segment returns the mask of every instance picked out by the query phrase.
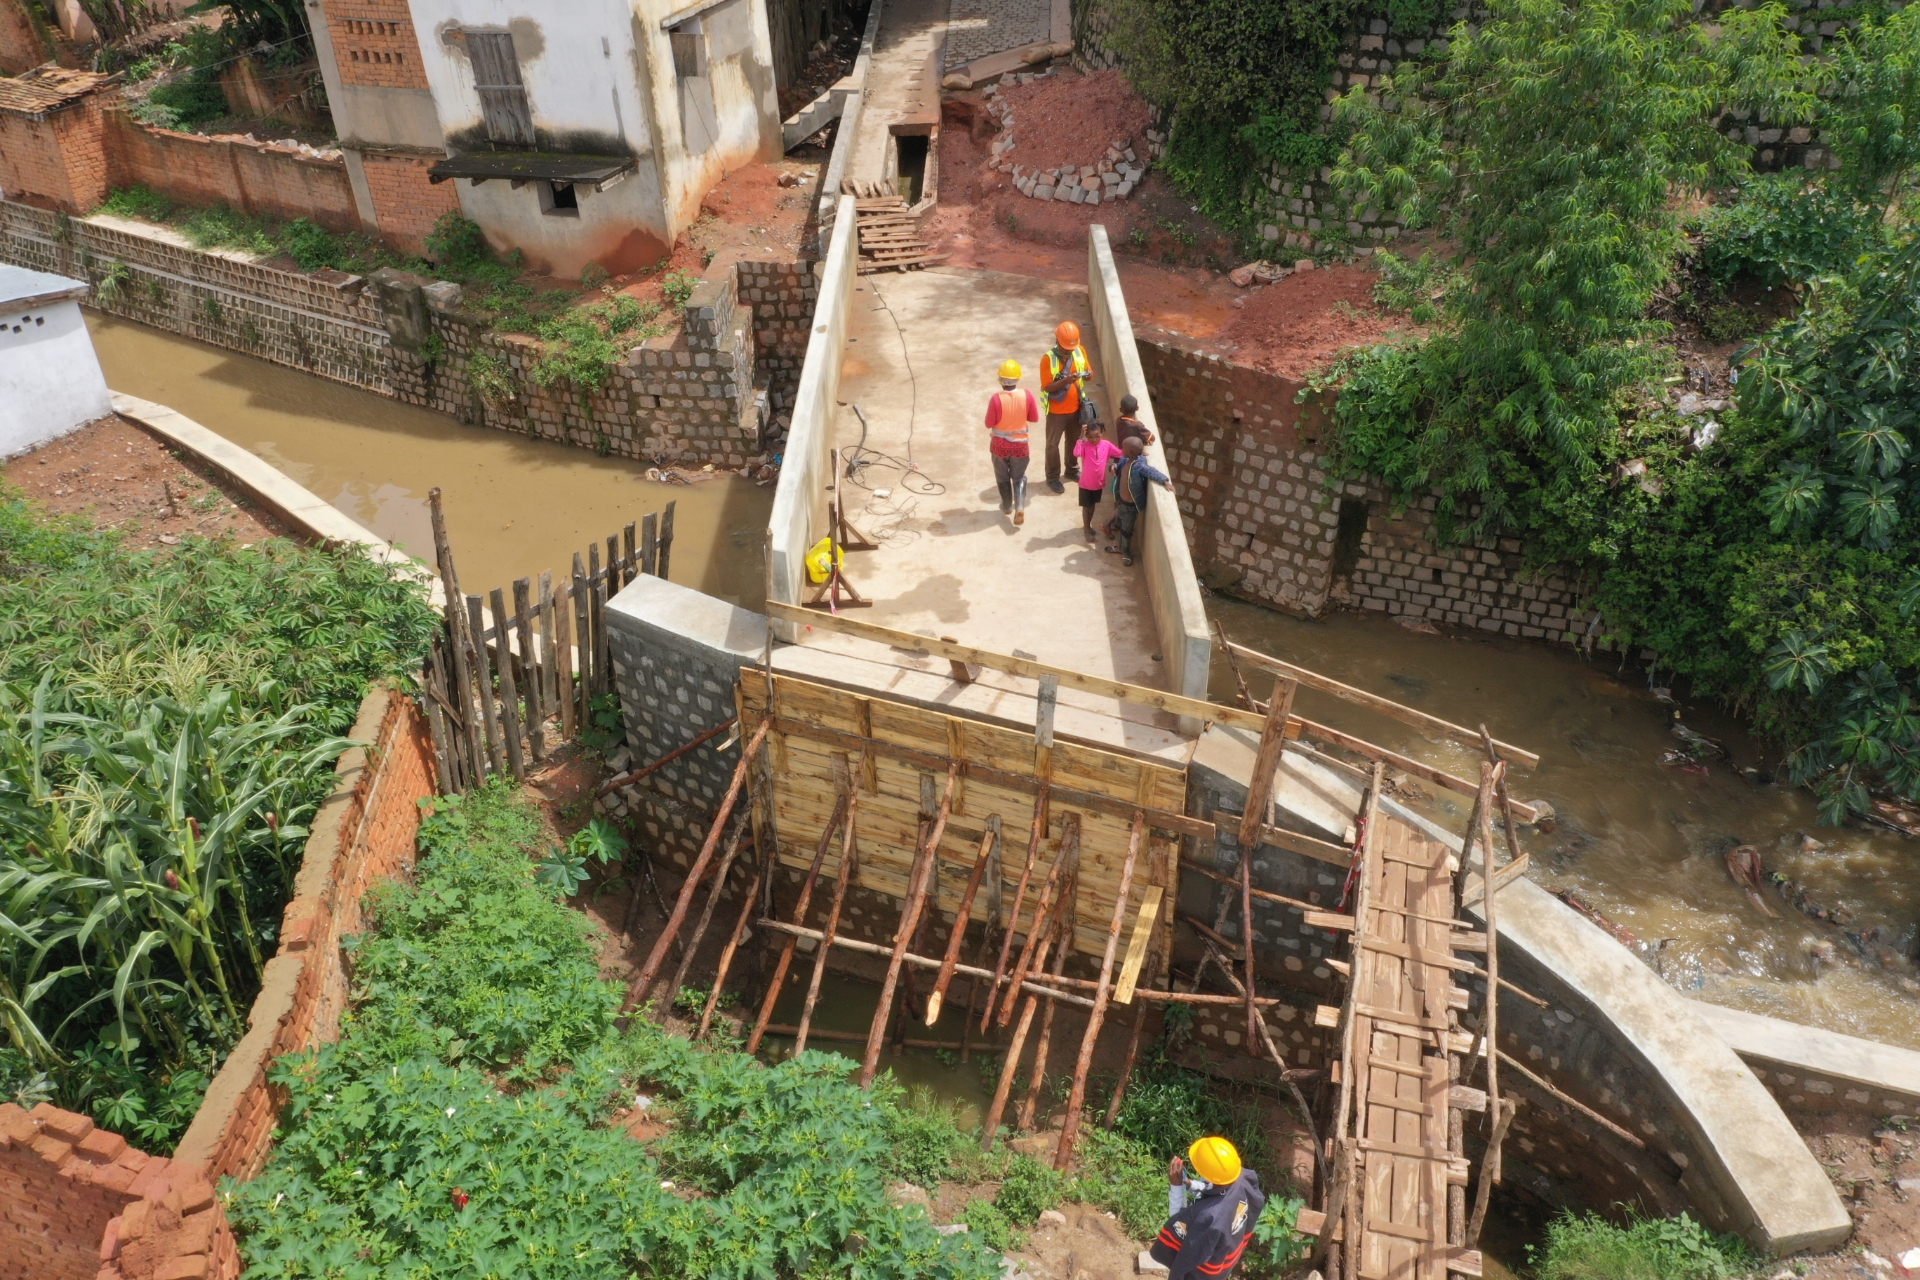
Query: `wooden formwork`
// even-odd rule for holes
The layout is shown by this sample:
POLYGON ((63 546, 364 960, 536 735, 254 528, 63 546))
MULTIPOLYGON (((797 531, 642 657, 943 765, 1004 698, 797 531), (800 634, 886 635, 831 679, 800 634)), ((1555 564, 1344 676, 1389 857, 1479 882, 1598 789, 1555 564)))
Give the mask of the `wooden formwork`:
MULTIPOLYGON (((744 668, 739 688, 743 732, 750 734, 771 714, 769 774, 779 861, 804 873, 811 865, 847 770, 859 774, 859 887, 904 899, 920 831, 924 777, 943 789, 950 762, 961 762, 949 818, 939 845, 939 873, 928 906, 949 913, 956 909, 991 816, 1000 817, 1004 842, 999 864, 1004 898, 1011 903, 1022 871, 1042 775, 1049 784, 1047 835, 1035 861, 1035 889, 1057 853, 1067 816, 1078 816, 1080 831, 1080 869, 1073 949, 1094 958, 1104 955, 1115 915, 1116 893, 1135 810, 1146 810, 1150 827, 1176 834, 1198 824, 1184 817, 1186 776, 1180 769, 1065 742, 1038 748, 1033 735, 907 704, 777 675, 744 668)), ((1136 875, 1129 890, 1125 918, 1133 920, 1150 889, 1146 875, 1136 875)), ((975 897, 969 918, 985 922, 994 897, 989 886, 975 897)), ((1178 841, 1167 841, 1168 884, 1178 884, 1178 841)), ((1164 965, 1169 935, 1153 931, 1164 965)))

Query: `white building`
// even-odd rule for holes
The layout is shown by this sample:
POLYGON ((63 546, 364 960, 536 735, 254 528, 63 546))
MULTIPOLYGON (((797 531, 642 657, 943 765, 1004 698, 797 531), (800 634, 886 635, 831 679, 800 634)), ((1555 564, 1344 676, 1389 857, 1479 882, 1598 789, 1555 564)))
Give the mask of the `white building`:
POLYGON ((564 5, 528 5, 525 0, 308 0, 333 113, 366 224, 403 240, 420 238, 433 218, 455 203, 502 250, 520 249, 531 264, 568 278, 595 262, 616 273, 658 261, 698 214, 702 197, 730 170, 779 155, 782 139, 765 0, 570 0, 564 5))
POLYGON ((112 412, 110 394, 78 303, 90 290, 84 281, 0 263, 0 458, 18 455, 112 412))

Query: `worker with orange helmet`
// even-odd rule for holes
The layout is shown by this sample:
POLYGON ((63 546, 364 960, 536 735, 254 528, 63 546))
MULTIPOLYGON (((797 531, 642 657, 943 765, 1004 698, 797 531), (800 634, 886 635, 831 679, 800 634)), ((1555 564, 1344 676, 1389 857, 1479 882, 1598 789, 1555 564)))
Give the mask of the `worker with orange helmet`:
POLYGON ((1030 457, 1029 434, 1031 424, 1039 421, 1039 403, 1032 392, 1018 389, 1023 370, 1018 360, 1008 359, 999 368, 1000 391, 991 396, 985 415, 985 424, 990 433, 990 454, 1003 514, 1011 512, 1016 525, 1024 524, 1026 503, 1026 472, 1030 457))
POLYGON ((1168 1268, 1172 1280, 1220 1280, 1234 1270, 1250 1242, 1266 1199, 1255 1171, 1244 1168, 1236 1148, 1225 1137, 1208 1135, 1190 1146, 1186 1162, 1176 1156, 1169 1165, 1170 1217, 1149 1250, 1153 1258, 1168 1268))
POLYGON ((1086 351, 1080 344, 1080 332, 1075 321, 1063 321, 1055 328, 1056 345, 1041 357, 1040 380, 1047 399, 1048 414, 1046 436, 1045 469, 1048 486, 1055 494, 1064 492, 1062 478, 1077 479, 1079 472, 1078 460, 1071 452, 1073 446, 1081 437, 1082 384, 1092 376, 1086 351))

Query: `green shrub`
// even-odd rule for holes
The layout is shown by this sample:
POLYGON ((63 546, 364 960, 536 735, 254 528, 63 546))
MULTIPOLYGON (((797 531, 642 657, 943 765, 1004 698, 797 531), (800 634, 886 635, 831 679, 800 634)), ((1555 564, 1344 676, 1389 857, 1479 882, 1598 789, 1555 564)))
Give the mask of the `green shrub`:
POLYGON ((281 245, 303 271, 312 271, 338 266, 341 253, 340 246, 331 232, 306 218, 297 218, 288 225, 279 240, 281 245))
POLYGON ((1070 1197, 1116 1214, 1131 1237, 1149 1239, 1165 1219, 1168 1205, 1167 1194, 1166 1161, 1155 1157, 1147 1147, 1122 1134, 1095 1127, 1084 1130, 1080 1141, 1078 1174, 1070 1197))
POLYGON ((1537 1280, 1725 1280, 1749 1269, 1758 1262, 1736 1237, 1715 1234, 1684 1214, 1675 1219, 1632 1218, 1624 1227, 1615 1225, 1596 1215, 1565 1213, 1548 1226, 1546 1243, 1528 1250, 1537 1280))
POLYGON ((444 808, 423 830, 419 888, 383 891, 376 934, 356 954, 380 957, 384 968, 332 1047, 280 1061, 272 1078, 290 1092, 281 1138, 259 1178, 223 1187, 250 1275, 341 1280, 390 1275, 512 1275, 557 1280, 668 1276, 705 1280, 844 1275, 883 1280, 995 1280, 999 1261, 971 1234, 940 1238, 922 1209, 894 1207, 885 1197, 889 1137, 882 1099, 852 1084, 846 1058, 811 1052, 769 1068, 741 1053, 698 1046, 641 1017, 624 1037, 612 1029, 618 989, 598 982, 589 930, 534 883, 526 850, 538 827, 531 806, 502 787, 444 808), (505 974, 526 999, 519 1088, 503 1091, 468 1048, 500 1034, 503 1019, 467 988, 494 990, 505 974), (657 1143, 640 1145, 606 1122, 639 1088, 656 1097, 673 1124, 657 1143), (546 1062, 543 1083, 531 1078, 537 1046, 558 1044, 567 1057, 546 1062), (457 937, 466 909, 489 926, 457 937), (405 1039, 425 1050, 394 1061, 388 1054, 405 1039), (418 1002, 398 987, 404 982, 435 993, 418 1002), (529 972, 538 963, 555 971, 550 980, 529 972))
POLYGON ((106 200, 93 212, 111 214, 116 216, 140 218, 152 221, 166 221, 175 207, 170 199, 140 184, 128 187, 112 190, 106 200))
POLYGON ((587 290, 597 289, 606 284, 610 278, 610 273, 605 267, 595 263, 591 263, 582 269, 579 281, 581 288, 587 290))
POLYGON ((583 395, 603 389, 614 366, 624 360, 630 347, 665 332, 666 326, 656 322, 660 308, 623 294, 607 301, 563 311, 535 324, 535 335, 542 339, 543 349, 528 371, 531 379, 542 388, 564 383, 583 395))
POLYGON ((676 269, 668 273, 663 280, 662 292, 668 306, 676 310, 684 308, 701 279, 692 273, 676 269))
POLYGON ((1026 1242, 1026 1233, 1018 1228, 994 1201, 982 1198, 969 1201, 962 1208, 957 1220, 968 1226, 971 1234, 976 1235, 987 1248, 1002 1254, 1023 1248, 1026 1242))
POLYGON ((1741 186, 1734 201, 1710 209, 1689 223, 1695 246, 1695 270, 1711 284, 1722 287, 1745 275, 1767 285, 1802 282, 1846 268, 1877 239, 1879 213, 1836 184, 1811 179, 1803 170, 1790 173, 1755 175, 1741 186))
POLYGON ((1008 1169, 993 1202, 1015 1225, 1030 1226, 1037 1223, 1040 1214, 1057 1206, 1065 1196, 1069 1184, 1066 1176, 1024 1154, 1015 1153, 1009 1161, 1008 1169))
POLYGON ((925 1087, 916 1087, 884 1108, 889 1148, 889 1168, 902 1180, 929 1190, 951 1175, 955 1159, 961 1148, 974 1145, 959 1127, 956 1114, 959 1103, 942 1103, 925 1087))

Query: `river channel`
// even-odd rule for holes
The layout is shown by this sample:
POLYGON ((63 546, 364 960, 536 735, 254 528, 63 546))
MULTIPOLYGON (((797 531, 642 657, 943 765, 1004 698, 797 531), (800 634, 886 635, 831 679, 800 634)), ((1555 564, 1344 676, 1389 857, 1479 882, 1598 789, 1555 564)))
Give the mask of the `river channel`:
POLYGON ((543 572, 569 573, 573 556, 672 501, 676 503, 672 580, 754 610, 764 601, 764 536, 773 490, 732 475, 686 485, 648 481, 646 464, 489 429, 464 426, 450 417, 186 338, 90 312, 86 316, 110 388, 168 406, 261 457, 381 537, 431 562, 432 541, 426 494, 436 485, 442 489, 450 537, 464 590, 481 591, 543 572))
MULTIPOLYGON (((1380 617, 1343 614, 1307 621, 1215 597, 1209 607, 1232 640, 1468 727, 1484 723, 1495 736, 1539 753, 1540 768, 1514 774, 1515 798, 1548 800, 1558 814, 1551 833, 1522 830, 1534 881, 1551 890, 1567 890, 1635 937, 1639 954, 1672 985, 1691 997, 1920 1050, 1920 986, 1911 960, 1920 910, 1920 842, 1875 827, 1818 827, 1812 795, 1803 789, 1750 780, 1743 768, 1771 777, 1774 760, 1729 717, 1708 706, 1679 706, 1683 724, 1726 745, 1732 758, 1685 765, 1662 760, 1682 743, 1669 730, 1675 711, 1605 654, 1588 663, 1575 651, 1528 642, 1415 634, 1380 617), (1771 919, 1731 880, 1724 855, 1739 844, 1755 846, 1767 871, 1786 875, 1842 925, 1812 918, 1772 884, 1761 893, 1771 919)), ((1478 761, 1466 747, 1322 694, 1302 691, 1299 712, 1465 776, 1478 777, 1478 761)), ((1471 800, 1427 786, 1438 794, 1414 806, 1455 832, 1464 828, 1471 800)), ((1212 695, 1226 701, 1236 693, 1232 672, 1216 657, 1212 695)), ((1247 672, 1257 697, 1268 681, 1247 672)))

